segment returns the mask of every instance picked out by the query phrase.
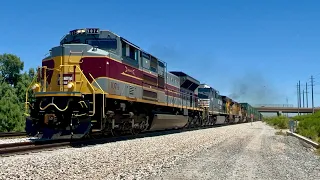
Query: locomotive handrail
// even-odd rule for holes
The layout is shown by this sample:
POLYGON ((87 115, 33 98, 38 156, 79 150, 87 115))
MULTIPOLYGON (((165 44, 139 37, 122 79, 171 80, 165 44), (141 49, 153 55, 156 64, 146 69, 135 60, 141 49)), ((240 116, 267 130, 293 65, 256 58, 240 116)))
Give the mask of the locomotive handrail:
POLYGON ((108 93, 103 90, 99 84, 94 78, 90 72, 89 75, 92 79, 97 85, 100 90, 101 90, 103 94, 107 94, 108 96, 108 93))
POLYGON ((46 76, 47 66, 43 66, 44 71, 43 74, 44 78, 43 79, 43 84, 44 84, 43 88, 43 92, 46 92, 46 88, 47 78, 46 76))
POLYGON ((90 72, 89 75, 92 79, 98 86, 102 92, 103 96, 102 102, 103 104, 102 112, 103 114, 103 118, 105 118, 105 95, 108 95, 108 93, 107 93, 103 90, 99 84, 94 78, 91 74, 90 72))
POLYGON ((36 79, 36 77, 37 77, 39 72, 35 73, 33 78, 31 82, 26 90, 26 94, 25 107, 25 111, 24 115, 29 116, 28 111, 29 107, 28 109, 29 105, 28 107, 29 103, 31 105, 28 101, 28 93, 29 95, 28 91, 29 91, 31 87, 34 83, 36 79))
MULTIPOLYGON (((40 75, 38 74, 42 72, 39 70, 45 68, 44 76, 45 76, 43 84, 47 84, 46 83, 46 71, 49 70, 54 70, 52 71, 56 70, 60 71, 59 69, 51 68, 49 68, 45 66, 46 67, 41 67, 41 68, 39 67, 37 72, 35 74, 32 80, 32 82, 31 82, 26 90, 26 94, 24 95, 26 95, 25 106, 25 111, 24 115, 27 116, 31 115, 28 112, 29 108, 27 107, 31 106, 32 108, 32 106, 28 100, 28 96, 29 92, 28 92, 33 84, 34 84, 36 79, 37 79, 37 76, 40 75)), ((44 89, 45 92, 46 90, 46 85, 44 85, 43 89, 44 89)))
MULTIPOLYGON (((94 116, 95 114, 95 103, 96 105, 95 100, 95 90, 89 81, 83 73, 79 66, 77 65, 60 65, 60 75, 62 72, 62 67, 76 67, 84 78, 87 82, 92 90, 93 98, 93 107, 92 114, 88 115, 90 116, 94 116)), ((62 85, 62 78, 60 78, 60 89, 62 85)))
POLYGON ((60 109, 53 101, 54 97, 52 97, 52 102, 47 105, 44 107, 41 106, 43 101, 40 102, 39 108, 40 110, 44 110, 48 108, 49 106, 53 106, 60 111, 63 112, 67 110, 69 106, 71 100, 69 99, 65 108, 64 109, 60 109))
MULTIPOLYGON (((60 72, 60 92, 63 88, 62 85, 63 87, 62 68, 65 67, 76 67, 79 71, 85 80, 89 85, 92 91, 93 97, 93 107, 92 114, 88 115, 90 116, 94 116, 95 112, 95 90, 94 88, 84 74, 78 65, 60 65, 60 69, 54 68, 49 68, 45 66, 43 67, 39 67, 37 73, 36 72, 32 81, 28 87, 26 91, 26 96, 25 109, 25 113, 23 113, 27 116, 29 116, 28 111, 29 110, 28 105, 30 105, 30 103, 28 101, 28 92, 33 84, 35 83, 37 76, 41 73, 40 69, 45 69, 44 76, 46 76, 46 72, 47 70, 51 70, 60 72)), ((43 91, 46 91, 46 77, 44 77, 44 81, 43 82, 44 84, 43 91)), ((65 110, 64 109, 60 109, 56 107, 58 109, 61 111, 65 110)), ((56 105, 51 103, 50 105, 56 106, 56 105)), ((46 109, 47 107, 47 106, 43 108, 46 109)), ((76 81, 75 83, 75 88, 76 86, 76 81)), ((101 86, 100 88, 102 89, 101 86)), ((41 84, 40 85, 41 87, 41 84)))
POLYGON ((64 35, 60 40, 60 42, 64 39, 67 35, 64 35))

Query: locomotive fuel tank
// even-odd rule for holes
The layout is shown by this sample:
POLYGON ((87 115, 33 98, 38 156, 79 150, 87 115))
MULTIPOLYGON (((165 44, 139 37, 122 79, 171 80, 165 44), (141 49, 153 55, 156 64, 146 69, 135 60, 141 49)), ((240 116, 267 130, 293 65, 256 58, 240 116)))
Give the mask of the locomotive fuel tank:
POLYGON ((179 115, 161 114, 155 114, 153 119, 149 130, 151 131, 158 130, 170 129, 175 128, 175 129, 182 128, 186 126, 188 122, 188 116, 179 115))

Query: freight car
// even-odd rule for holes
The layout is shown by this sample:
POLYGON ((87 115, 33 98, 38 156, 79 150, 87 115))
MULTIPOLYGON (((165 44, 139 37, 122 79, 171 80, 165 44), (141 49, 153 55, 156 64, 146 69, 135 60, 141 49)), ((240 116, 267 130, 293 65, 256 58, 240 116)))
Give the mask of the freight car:
POLYGON ((249 104, 247 103, 240 103, 242 107, 244 110, 245 122, 252 121, 257 121, 262 120, 262 116, 263 117, 261 113, 259 112, 249 104))
POLYGON ((248 106, 242 106, 226 96, 221 96, 218 91, 204 84, 182 71, 167 72, 167 63, 158 58, 120 36, 110 31, 97 28, 86 28, 71 31, 62 38, 60 45, 52 48, 48 56, 42 60, 42 66, 38 68, 37 76, 29 87, 34 91, 35 99, 32 103, 28 101, 28 93, 26 99, 26 132, 31 136, 38 136, 51 139, 76 138, 81 138, 95 131, 99 131, 106 134, 120 135, 124 133, 136 134, 145 131, 149 131, 219 124, 240 122, 244 115, 253 114, 255 118, 257 113, 248 106), (245 112, 240 108, 245 107, 245 112))

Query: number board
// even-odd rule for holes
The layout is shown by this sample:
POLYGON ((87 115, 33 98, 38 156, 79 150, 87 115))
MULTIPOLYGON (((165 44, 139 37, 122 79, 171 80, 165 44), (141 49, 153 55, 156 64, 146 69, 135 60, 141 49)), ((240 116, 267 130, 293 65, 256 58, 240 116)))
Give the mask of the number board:
MULTIPOLYGON (((72 82, 73 80, 73 74, 63 74, 63 85, 67 85, 69 83, 67 82, 72 82)), ((60 85, 60 73, 58 76, 58 85, 60 85)))
POLYGON ((99 28, 87 28, 86 31, 87 34, 100 34, 100 32, 99 28))

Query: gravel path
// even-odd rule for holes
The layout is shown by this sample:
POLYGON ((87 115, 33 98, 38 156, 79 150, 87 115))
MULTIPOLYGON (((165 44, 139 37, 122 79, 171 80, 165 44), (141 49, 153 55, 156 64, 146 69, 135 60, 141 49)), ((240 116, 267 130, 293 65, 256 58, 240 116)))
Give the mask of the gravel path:
POLYGON ((254 124, 254 127, 247 127, 248 131, 243 134, 237 134, 239 138, 225 138, 224 143, 218 146, 212 146, 189 159, 181 159, 174 168, 167 171, 157 176, 150 178, 153 179, 212 179, 264 179, 262 180, 271 179, 296 179, 300 180, 305 179, 307 180, 320 179, 320 158, 310 151, 313 149, 306 148, 295 138, 287 136, 276 136, 274 129, 259 122, 254 124))
POLYGON ((187 132, 162 136, 131 140, 79 148, 72 148, 8 157, 0 157, 0 179, 115 179, 236 179, 320 179, 320 160, 313 152, 308 151, 294 138, 274 135, 275 131, 261 122, 255 122, 251 127, 250 123, 187 132))

